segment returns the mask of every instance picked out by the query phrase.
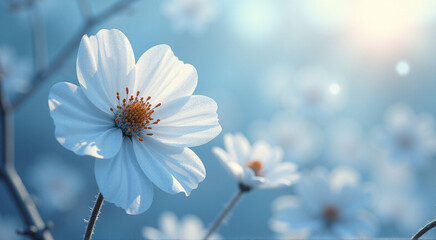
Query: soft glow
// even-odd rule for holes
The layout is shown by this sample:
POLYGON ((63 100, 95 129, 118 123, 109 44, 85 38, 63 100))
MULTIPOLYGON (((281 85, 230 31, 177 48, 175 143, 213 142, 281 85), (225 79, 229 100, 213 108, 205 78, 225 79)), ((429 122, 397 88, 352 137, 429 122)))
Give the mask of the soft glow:
POLYGON ((262 41, 271 36, 273 32, 276 28, 279 22, 277 6, 271 1, 267 0, 252 0, 248 1, 239 1, 235 3, 233 14, 232 24, 236 33, 239 34, 247 40, 249 41, 256 42, 262 41))
POLYGON ((329 89, 330 93, 334 95, 336 95, 340 93, 341 89, 339 85, 340 84, 335 83, 331 83, 333 84, 330 84, 329 89))
POLYGON ((408 62, 403 60, 398 62, 397 63, 395 67, 396 73, 401 76, 405 76, 409 74, 410 70, 410 66, 408 62))

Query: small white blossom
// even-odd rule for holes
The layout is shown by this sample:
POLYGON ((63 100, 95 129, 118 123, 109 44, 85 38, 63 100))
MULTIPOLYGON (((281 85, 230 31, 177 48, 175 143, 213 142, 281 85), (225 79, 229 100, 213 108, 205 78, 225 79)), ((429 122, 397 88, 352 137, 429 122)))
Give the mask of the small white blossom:
POLYGON ((413 163, 415 166, 420 167, 424 166, 429 163, 429 160, 436 155, 436 139, 434 118, 430 114, 424 113, 416 114, 409 106, 401 104, 393 105, 386 111, 385 118, 385 123, 383 127, 375 128, 373 132, 373 136, 375 143, 378 147, 381 150, 393 160, 406 161, 413 163))
POLYGON ((198 34, 206 30, 207 25, 211 23, 216 18, 217 12, 217 8, 216 4, 214 0, 167 0, 163 6, 163 12, 166 16, 172 20, 174 26, 177 31, 182 31, 186 30, 190 31, 194 34, 198 34))
MULTIPOLYGON (((178 221, 176 214, 169 212, 164 212, 161 216, 159 220, 159 226, 160 230, 150 227, 144 227, 142 231, 142 236, 147 239, 151 240, 176 239, 202 239, 206 236, 208 229, 205 228, 200 218, 196 216, 192 215, 187 215, 178 221)), ((222 239, 216 232, 210 236, 210 239, 222 239)))
POLYGON ((45 208, 52 210, 63 211, 68 211, 75 207, 85 186, 85 178, 77 169, 64 163, 60 157, 49 155, 44 155, 36 158, 29 172, 30 183, 35 190, 36 195, 45 208))
POLYGON ((344 107, 345 99, 345 94, 342 83, 343 81, 340 77, 324 70, 324 69, 316 67, 310 67, 302 70, 295 76, 294 85, 290 91, 288 97, 284 99, 284 105, 288 106, 293 111, 306 117, 317 120, 325 118, 339 111, 344 107))
POLYGON ((271 188, 283 186, 289 186, 299 178, 297 171, 297 166, 293 163, 287 162, 283 162, 283 154, 281 149, 277 147, 272 147, 265 142, 261 141, 256 142, 252 147, 247 139, 241 134, 226 134, 224 137, 224 144, 227 151, 217 147, 212 148, 214 153, 223 165, 241 185, 251 188, 271 188))
POLYGON ((125 209, 128 214, 138 214, 147 210, 152 203, 153 195, 152 183, 165 192, 172 194, 183 192, 188 196, 205 177, 206 173, 203 163, 189 147, 198 146, 206 143, 218 135, 221 131, 217 116, 217 104, 207 96, 193 95, 198 79, 196 69, 191 65, 185 64, 176 57, 168 45, 158 45, 148 50, 141 56, 136 64, 134 54, 129 41, 121 31, 115 30, 101 30, 94 36, 84 36, 81 42, 77 59, 77 73, 80 86, 65 82, 55 84, 50 91, 49 100, 50 113, 56 126, 55 134, 59 143, 76 154, 96 157, 95 166, 96 181, 102 194, 106 200, 125 209))
POLYGON ((271 227, 280 234, 287 233, 305 231, 309 234, 309 238, 326 238, 339 239, 375 236, 375 227, 372 215, 368 213, 365 209, 370 204, 370 194, 362 189, 359 185, 359 178, 353 171, 345 169, 339 169, 335 171, 329 176, 325 170, 321 169, 317 169, 310 175, 301 179, 297 187, 297 197, 291 196, 284 196, 277 199, 273 204, 274 212, 273 218, 271 222, 271 227))

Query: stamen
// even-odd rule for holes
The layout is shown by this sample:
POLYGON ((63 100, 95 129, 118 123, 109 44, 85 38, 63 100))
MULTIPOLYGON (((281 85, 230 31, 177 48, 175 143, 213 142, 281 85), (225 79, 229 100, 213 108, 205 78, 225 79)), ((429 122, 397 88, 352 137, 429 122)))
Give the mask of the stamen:
POLYGON ((263 166, 261 162, 257 160, 252 160, 247 163, 246 164, 247 167, 252 169, 256 176, 261 176, 261 171, 262 173, 263 166))
POLYGON ((143 135, 152 136, 154 135, 148 131, 152 129, 152 125, 158 124, 160 122, 160 118, 155 120, 152 116, 156 108, 161 106, 161 103, 156 104, 154 108, 150 102, 151 96, 148 96, 144 102, 144 97, 138 98, 140 94, 140 90, 136 92, 136 96, 132 95, 129 96, 129 88, 126 88, 126 98, 121 99, 119 92, 115 93, 119 104, 116 107, 116 111, 112 108, 109 109, 115 114, 115 125, 120 128, 125 136, 138 137, 139 142, 144 140, 139 136, 143 135))

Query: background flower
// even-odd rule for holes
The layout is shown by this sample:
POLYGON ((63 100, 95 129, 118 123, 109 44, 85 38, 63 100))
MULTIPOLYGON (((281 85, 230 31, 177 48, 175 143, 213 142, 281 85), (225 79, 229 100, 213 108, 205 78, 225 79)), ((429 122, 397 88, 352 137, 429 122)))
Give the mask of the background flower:
POLYGON ((276 147, 272 147, 265 142, 260 141, 256 142, 251 146, 247 139, 241 134, 226 134, 224 137, 224 143, 226 150, 216 147, 213 148, 213 152, 223 165, 236 180, 241 184, 248 187, 257 188, 270 188, 284 186, 289 186, 299 178, 297 171, 297 166, 293 163, 287 162, 283 162, 283 154, 281 149, 276 147))
MULTIPOLYGON (((176 215, 171 212, 165 212, 160 215, 159 221, 159 230, 151 227, 143 227, 142 234, 144 238, 152 240, 165 239, 201 239, 205 236, 207 232, 207 228, 205 228, 200 218, 196 216, 192 215, 187 215, 182 218, 178 220, 176 215)), ((215 233, 209 237, 211 239, 221 239, 220 234, 215 233)))

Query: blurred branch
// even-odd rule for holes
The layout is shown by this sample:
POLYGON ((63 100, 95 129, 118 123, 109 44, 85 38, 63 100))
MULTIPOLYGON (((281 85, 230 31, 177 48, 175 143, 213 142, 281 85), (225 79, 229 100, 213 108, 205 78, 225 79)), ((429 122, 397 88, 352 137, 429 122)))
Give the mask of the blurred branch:
POLYGON ((61 67, 77 47, 79 44, 83 35, 87 33, 90 29, 99 23, 107 19, 113 15, 124 9, 137 0, 120 0, 112 6, 103 12, 86 20, 86 21, 82 27, 72 38, 66 45, 57 57, 45 68, 39 71, 32 77, 31 82, 32 83, 29 91, 19 96, 17 100, 12 104, 12 108, 14 109, 20 106, 41 84, 61 67))
POLYGON ((411 240, 417 240, 427 232, 433 228, 436 227, 436 220, 433 220, 433 221, 429 223, 426 225, 421 229, 413 236, 411 240))
POLYGON ((78 0, 79 4, 79 7, 84 18, 86 20, 90 19, 92 16, 92 14, 90 6, 88 0, 78 0))
POLYGON ((29 10, 29 19, 31 27, 33 47, 34 63, 34 67, 35 71, 39 71, 46 67, 48 63, 48 55, 47 46, 46 33, 44 25, 39 11, 38 5, 36 4, 36 0, 29 0, 31 6, 29 10))
POLYGON ((3 84, 0 75, 0 111, 2 136, 1 143, 2 145, 1 176, 4 181, 14 200, 25 223, 28 228, 22 233, 28 235, 34 239, 51 240, 53 239, 52 235, 40 216, 36 207, 25 187, 20 177, 15 170, 14 159, 14 135, 13 116, 13 112, 3 91, 2 86, 3 84))

